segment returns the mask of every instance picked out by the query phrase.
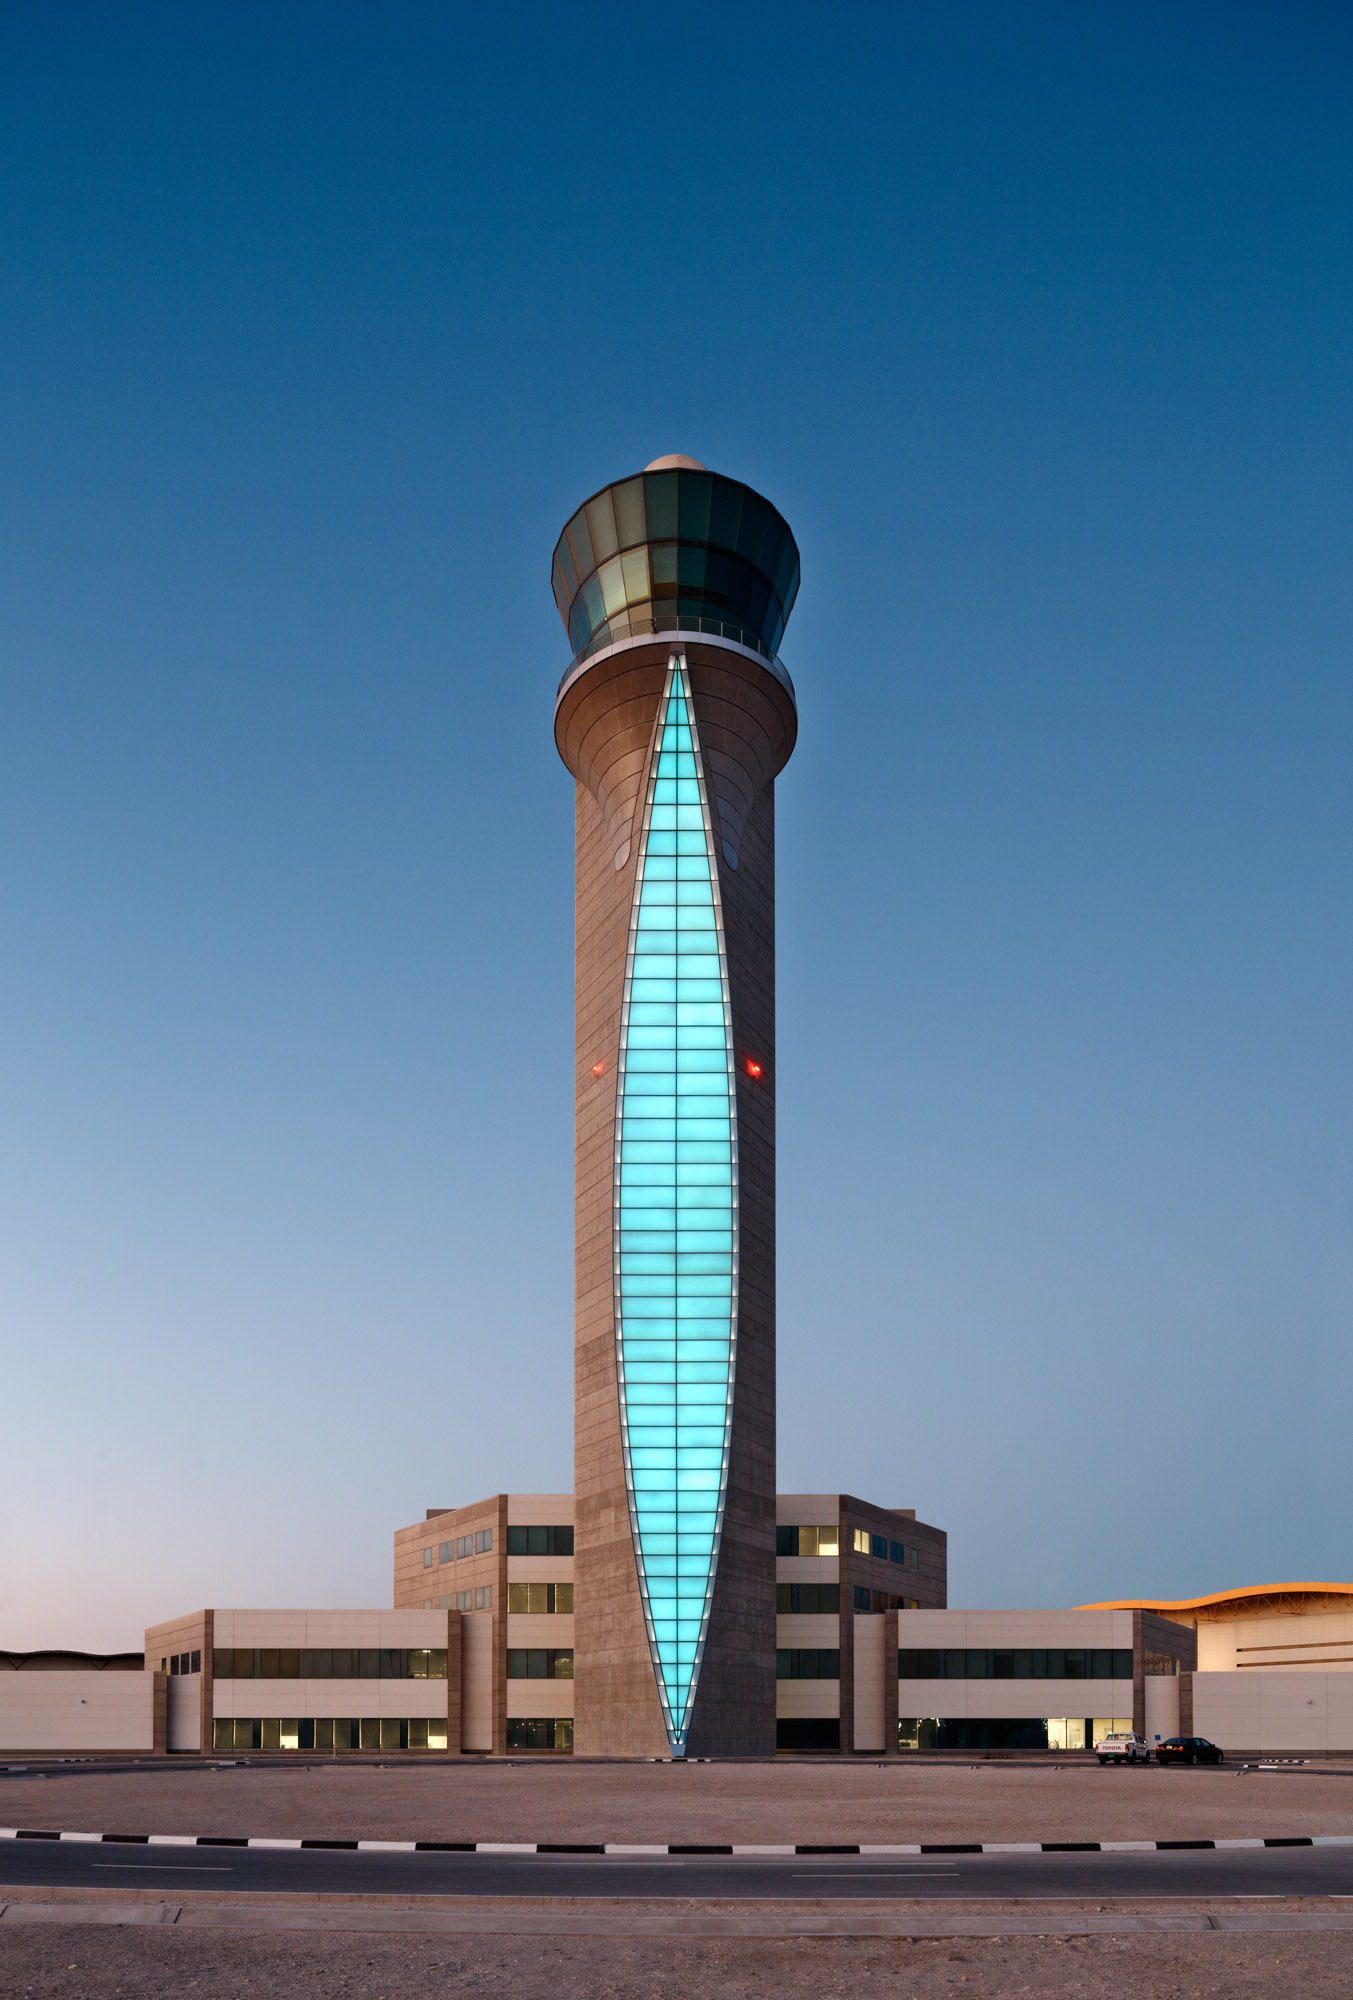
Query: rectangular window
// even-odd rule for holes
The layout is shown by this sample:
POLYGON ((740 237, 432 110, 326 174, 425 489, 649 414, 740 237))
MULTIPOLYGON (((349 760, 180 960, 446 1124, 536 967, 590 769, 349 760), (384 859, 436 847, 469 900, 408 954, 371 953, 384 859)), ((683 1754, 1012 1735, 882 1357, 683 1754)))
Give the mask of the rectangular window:
POLYGON ((776 1556, 837 1556, 839 1552, 839 1531, 836 1524, 815 1526, 809 1525, 781 1525, 776 1528, 776 1556))
POLYGON ((457 1609, 457 1593, 449 1593, 444 1595, 437 1600, 437 1608, 452 1610, 457 1609))
POLYGON ((512 1615, 540 1615, 558 1613, 573 1613, 573 1585, 569 1583, 508 1583, 507 1611, 512 1615))
POLYGON ((1052 1747, 1054 1734, 1065 1729, 1067 1724, 1042 1718, 970 1718, 899 1717, 898 1744, 901 1751, 932 1750, 1014 1749, 1027 1750, 1052 1747))
POLYGON ((895 1564, 902 1565, 906 1563, 906 1549, 904 1544, 896 1541, 890 1541, 888 1545, 888 1559, 895 1564))
POLYGON ((853 1532, 853 1547, 855 1552, 868 1555, 870 1551, 870 1537, 868 1531, 856 1528, 853 1532))
POLYGON ((491 1551, 493 1544, 493 1532, 491 1528, 475 1532, 474 1541, 476 1554, 491 1551))
POLYGON ((898 1653, 899 1679, 957 1678, 1034 1679, 1096 1678, 1131 1679, 1132 1658, 1131 1649, 1098 1649, 1083 1651, 1060 1649, 902 1649, 898 1653))
POLYGON ((869 1538, 869 1552, 875 1559, 888 1560, 889 1542, 886 1536, 871 1534, 869 1538))
POLYGON ((919 1568, 920 1562, 920 1552, 917 1547, 912 1546, 910 1552, 910 1560, 912 1568, 919 1568))
POLYGON ((572 1556, 574 1552, 574 1531, 571 1525, 555 1526, 509 1526, 507 1533, 507 1555, 512 1556, 572 1556))
POLYGON ((423 1553, 423 1566, 426 1570, 434 1565, 435 1553, 432 1545, 424 1546, 423 1553))
POLYGON ((509 1718, 506 1724, 506 1747, 511 1750, 573 1751, 573 1718, 509 1718))
POLYGON ((525 1649, 509 1648, 507 1652, 507 1678, 512 1679, 573 1679, 574 1655, 572 1649, 525 1649))
POLYGON ((867 1587, 854 1586, 853 1596, 854 1610, 859 1611, 869 1611, 871 1607, 871 1594, 867 1587))
POLYGON ((777 1613, 782 1615, 791 1614, 839 1614, 839 1583, 777 1584, 777 1613))
POLYGON ((840 1751, 840 1719, 834 1718, 778 1718, 776 1726, 777 1752, 840 1751))
POLYGON ((473 1553, 473 1536, 463 1536, 456 1539, 456 1556, 458 1560, 468 1557, 473 1553))
POLYGON ((450 1562, 454 1559, 455 1547, 454 1541, 445 1541, 438 1545, 438 1561, 442 1564, 450 1562))
POLYGON ((840 1680, 840 1649, 782 1649, 777 1649, 776 1662, 776 1680, 810 1679, 817 1680, 840 1680))
POLYGON ((493 1600, 493 1591, 492 1586, 483 1586, 475 1589, 474 1596, 474 1609, 479 1610, 491 1609, 493 1600))
POLYGON ((410 1649, 407 1654, 407 1674, 409 1678, 426 1679, 445 1679, 447 1675, 447 1652, 445 1648, 433 1649, 410 1649))

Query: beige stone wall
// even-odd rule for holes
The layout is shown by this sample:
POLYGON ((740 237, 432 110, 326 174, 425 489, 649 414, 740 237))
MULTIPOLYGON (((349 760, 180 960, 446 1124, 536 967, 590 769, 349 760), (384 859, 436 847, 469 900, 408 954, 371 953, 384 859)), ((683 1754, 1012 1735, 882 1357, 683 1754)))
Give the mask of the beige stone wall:
POLYGON ((71 1754, 119 1751, 147 1755, 164 1746, 156 1741, 156 1690, 164 1678, 155 1672, 62 1670, 0 1673, 0 1752, 71 1754))

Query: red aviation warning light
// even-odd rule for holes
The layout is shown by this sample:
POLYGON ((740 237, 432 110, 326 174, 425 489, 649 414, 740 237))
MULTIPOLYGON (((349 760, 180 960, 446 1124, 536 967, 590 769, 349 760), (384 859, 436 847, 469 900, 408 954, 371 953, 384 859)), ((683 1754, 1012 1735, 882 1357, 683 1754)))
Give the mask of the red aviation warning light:
POLYGON ((750 1057, 745 1060, 744 1068, 748 1076, 754 1080, 762 1078, 762 1065, 750 1057))
POLYGON ((603 1062, 598 1062, 591 1066, 591 1074, 595 1077, 599 1077, 603 1074, 605 1066, 603 1062))

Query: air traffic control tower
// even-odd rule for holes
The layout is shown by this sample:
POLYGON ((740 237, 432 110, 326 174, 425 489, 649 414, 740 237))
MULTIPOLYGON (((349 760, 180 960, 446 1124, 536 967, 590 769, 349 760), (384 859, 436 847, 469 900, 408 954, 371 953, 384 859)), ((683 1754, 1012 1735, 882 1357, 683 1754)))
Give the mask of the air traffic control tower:
POLYGON ((775 1162, 774 781, 796 743, 795 692, 775 653, 799 587, 799 551, 781 514, 747 486, 674 455, 596 493, 570 519, 555 549, 552 585, 574 654, 555 703, 555 742, 576 783, 575 1474, 575 1753, 644 1756, 771 1754, 775 1751, 775 1162))

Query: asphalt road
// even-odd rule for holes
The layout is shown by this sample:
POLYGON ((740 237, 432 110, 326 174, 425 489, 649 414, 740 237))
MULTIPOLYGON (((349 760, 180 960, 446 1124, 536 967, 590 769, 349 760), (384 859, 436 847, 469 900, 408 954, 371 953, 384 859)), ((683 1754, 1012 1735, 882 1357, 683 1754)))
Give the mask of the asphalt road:
POLYGON ((321 1850, 155 1849, 47 1841, 6 1841, 0 1854, 0 1876, 5 1886, 161 1890, 167 1900, 209 1890, 352 1894, 593 1898, 791 1899, 1160 1898, 1353 1896, 1353 1850, 1316 1848, 1131 1854, 931 1855, 898 1858, 820 1855, 774 1857, 389 1854, 321 1850))

